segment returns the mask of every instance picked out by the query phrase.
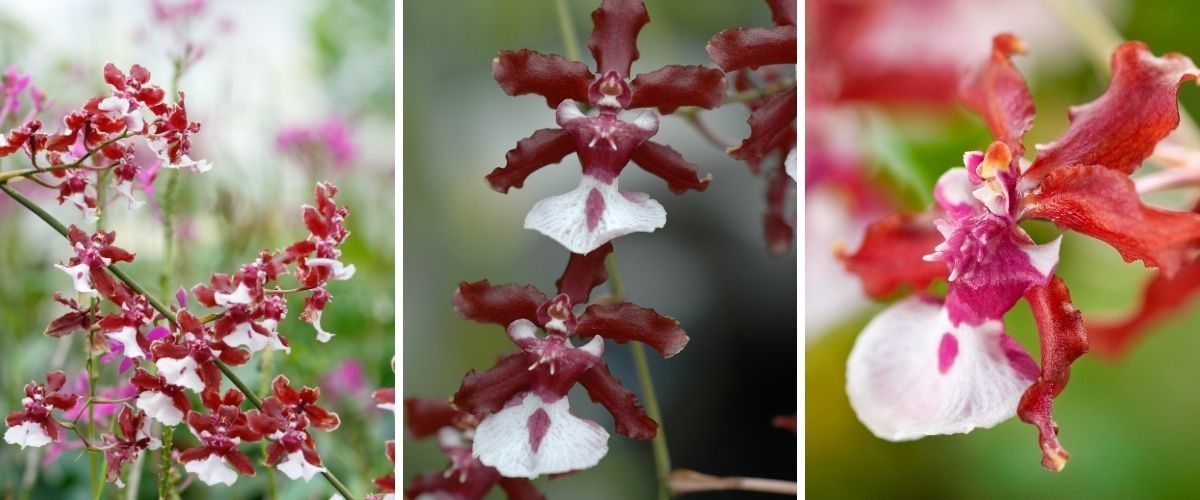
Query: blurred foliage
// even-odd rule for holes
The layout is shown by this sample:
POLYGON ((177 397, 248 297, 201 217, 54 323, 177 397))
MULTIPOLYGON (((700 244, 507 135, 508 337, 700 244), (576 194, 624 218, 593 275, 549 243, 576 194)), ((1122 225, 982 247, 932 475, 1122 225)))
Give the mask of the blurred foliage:
MULTIPOLYGON (((1194 498, 1200 491, 1200 481, 1196 480, 1194 450, 1200 449, 1200 429, 1194 423, 1200 409, 1194 383, 1200 375, 1200 366, 1194 362, 1200 339, 1195 333, 1200 310, 1193 307, 1160 324, 1122 360, 1112 361, 1087 354, 1073 365, 1070 384, 1055 402, 1054 418, 1060 426, 1060 440, 1072 456, 1065 470, 1057 474, 1041 469, 1036 429, 1013 418, 991 430, 977 430, 967 435, 929 437, 915 442, 893 443, 875 438, 856 418, 845 396, 845 363, 856 336, 881 304, 809 342, 806 357, 806 491, 808 498, 914 498, 931 499, 1050 498, 1073 499, 1194 498)), ((906 188, 919 179, 927 194, 944 169, 959 163, 963 151, 983 149, 991 139, 980 120, 959 108, 929 132, 927 119, 904 110, 887 110, 894 145, 913 159, 899 163, 881 157, 875 162, 881 182, 899 187, 906 207, 916 209, 925 205, 906 188)), ((1064 240, 1059 271, 1069 286, 1075 303, 1091 321, 1123 316, 1140 302, 1141 287, 1150 274, 1140 263, 1125 264, 1113 248, 1072 232, 1064 240)), ((1128 2, 1125 19, 1117 23, 1124 38, 1145 41, 1156 54, 1175 51, 1200 59, 1200 38, 1193 36, 1189 21, 1200 14, 1200 4, 1159 0, 1128 2)), ((1028 74, 1039 114, 1026 144, 1051 142, 1065 127, 1067 107, 1093 100, 1106 86, 1082 57, 1077 70, 1059 75, 1028 74)), ((1036 329, 1027 306, 1022 302, 1005 319, 1009 333, 1036 356, 1038 349, 1036 329)), ((1194 117, 1200 110, 1200 90, 1184 84, 1180 100, 1194 117)), ((1026 227, 1039 242, 1056 233, 1052 224, 1035 222, 1026 227)))

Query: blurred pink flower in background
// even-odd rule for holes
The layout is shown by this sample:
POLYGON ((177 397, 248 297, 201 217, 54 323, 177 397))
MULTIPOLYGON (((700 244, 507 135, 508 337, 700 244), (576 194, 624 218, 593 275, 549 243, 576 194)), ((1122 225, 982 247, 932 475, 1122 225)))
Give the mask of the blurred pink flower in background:
POLYGON ((314 167, 325 159, 330 160, 335 168, 342 169, 350 167, 358 155, 358 149, 353 140, 348 121, 339 117, 333 117, 313 125, 286 127, 279 132, 276 139, 277 149, 282 152, 295 154, 304 159, 314 167))

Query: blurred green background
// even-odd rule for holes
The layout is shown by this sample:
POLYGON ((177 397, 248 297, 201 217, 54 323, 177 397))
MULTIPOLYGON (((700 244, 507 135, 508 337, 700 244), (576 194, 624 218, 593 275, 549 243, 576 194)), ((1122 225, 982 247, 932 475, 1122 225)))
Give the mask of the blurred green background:
MULTIPOLYGON (((534 174, 524 186, 504 196, 489 189, 482 177, 504 162, 504 153, 538 128, 554 127, 554 113, 539 96, 507 97, 491 77, 490 63, 499 50, 528 48, 547 53, 564 53, 553 0, 506 2, 474 0, 458 2, 406 2, 404 12, 404 250, 403 395, 447 398, 456 391, 467 370, 490 368, 500 354, 516 350, 500 328, 459 320, 451 308, 451 295, 458 282, 488 278, 493 283, 528 283, 550 292, 566 263, 568 252, 550 239, 521 227, 525 214, 537 200, 575 188, 580 170, 575 155, 534 174)), ((621 176, 622 189, 647 192, 667 208, 667 227, 654 233, 629 235, 614 242, 629 300, 677 318, 691 337, 689 347, 670 360, 650 359, 674 465, 713 474, 795 479, 796 436, 770 426, 773 416, 796 413, 796 253, 770 258, 762 234, 765 182, 704 140, 679 117, 666 117, 655 140, 672 146, 715 179, 706 192, 674 196, 663 182, 630 165, 621 176)), ((634 75, 670 64, 712 64, 703 50, 709 38, 726 27, 770 26, 770 13, 763 2, 646 0, 651 21, 637 38, 641 57, 633 66, 634 75)), ((577 388, 571 395, 572 411, 610 429, 610 454, 595 468, 558 479, 539 479, 534 483, 551 498, 593 499, 650 498, 654 495, 654 470, 649 444, 613 434, 611 417, 577 388)), ((405 440, 401 483, 420 473, 442 471, 447 463, 432 440, 405 440)), ((744 106, 704 113, 710 126, 728 138, 742 138, 748 133, 744 106)), ((585 44, 592 27, 589 14, 600 1, 569 0, 571 17, 585 62, 593 65, 585 44)), ((627 346, 609 343, 605 358, 618 378, 639 393, 627 346)), ((741 498, 745 495, 714 493, 696 498, 741 498)))
MULTIPOLYGON (((856 419, 845 396, 845 362, 857 334, 881 304, 824 332, 809 332, 805 371, 806 413, 805 488, 809 498, 972 498, 1061 498, 1065 499, 1194 498, 1200 493, 1200 477, 1196 473, 1196 450, 1200 449, 1200 403, 1194 382, 1200 378, 1200 336, 1195 334, 1200 312, 1195 306, 1160 324, 1122 360, 1114 363, 1088 354, 1073 365, 1070 384, 1055 402, 1055 418, 1061 429, 1059 439, 1072 456, 1064 471, 1054 474, 1041 468, 1036 429, 1015 419, 993 428, 964 435, 932 437, 909 443, 892 443, 877 439, 856 419)), ((951 116, 932 119, 926 114, 897 108, 886 111, 905 153, 911 155, 913 168, 876 162, 878 181, 897 185, 893 178, 917 178, 917 186, 901 186, 909 208, 920 208, 916 190, 931 191, 934 180, 947 168, 958 163, 963 151, 985 148, 991 138, 980 121, 959 108, 951 116)), ((1108 245, 1070 233, 1064 240, 1059 271, 1069 286, 1075 303, 1089 320, 1123 317, 1138 305, 1143 284, 1151 274, 1139 263, 1126 265, 1108 245)), ((1067 106, 1088 102, 1102 92, 1107 83, 1080 54, 1076 64, 1032 72, 1026 58, 1017 61, 1030 81, 1038 109, 1037 120, 1026 144, 1049 143, 1065 128, 1067 106)), ((1156 54, 1173 51, 1200 58, 1200 38, 1195 37, 1192 20, 1200 15, 1200 3, 1142 0, 1125 4, 1110 2, 1109 14, 1125 38, 1145 41, 1156 54)), ((1023 301, 1005 317, 1009 332, 1037 357, 1037 334, 1028 308, 1023 301)), ((1200 116, 1200 91, 1185 83, 1180 98, 1192 116, 1200 116)), ((1052 225, 1034 223, 1027 227, 1040 242, 1056 233, 1052 225)), ((1182 197, 1155 199, 1178 208, 1187 206, 1182 197)), ((1031 59, 1040 51, 1061 48, 1030 45, 1031 59)), ((1022 24, 1009 28, 1021 34, 1022 24)))
MULTIPOLYGON (((323 386, 322 405, 341 414, 343 425, 335 433, 314 432, 324 462, 356 495, 377 490, 370 480, 391 470, 383 443, 394 435, 394 414, 375 407, 369 395, 373 389, 393 385, 394 279, 394 5, 386 0, 241 2, 213 0, 176 23, 155 19, 150 1, 0 2, 0 65, 12 65, 29 74, 53 102, 40 118, 55 131, 63 113, 108 90, 100 74, 105 61, 124 69, 137 62, 149 68, 156 83, 168 87, 172 72, 169 58, 190 43, 204 53, 180 78, 190 117, 204 126, 193 138, 192 157, 210 159, 215 169, 204 175, 182 174, 177 205, 179 242, 169 291, 206 281, 213 272, 233 273, 265 248, 276 249, 306 236, 299 207, 312 203, 315 183, 327 179, 341 189, 336 201, 351 208, 347 223, 353 234, 343 247, 343 260, 358 267, 353 280, 329 284, 334 297, 323 318, 323 326, 338 336, 326 345, 316 342, 314 328, 295 319, 304 307, 299 299, 289 300, 290 318, 279 330, 291 340, 292 353, 273 355, 273 372, 287 374, 294 385, 323 386), (331 142, 310 142, 290 148, 277 145, 278 136, 290 130, 315 130, 326 124, 344 131, 336 144, 351 155, 335 159, 331 142)), ((47 323, 65 310, 50 299, 54 291, 70 292, 70 280, 51 266, 73 255, 63 238, 6 198, 0 207, 0 327, 0 415, 18 408, 23 385, 34 378, 41 381, 48 368, 62 367, 72 380, 83 367, 84 346, 80 334, 56 340, 41 335, 47 323)), ((67 451, 52 464, 40 467, 45 452, 0 445, 0 498, 90 499, 88 461, 78 450, 67 451)), ((162 267, 163 227, 152 206, 131 212, 119 200, 106 213, 106 224, 118 234, 117 244, 139 256, 127 271, 157 294, 162 267)), ((233 487, 190 485, 184 498, 263 499, 268 488, 264 466, 254 478, 241 477, 233 487)), ((281 499, 327 499, 334 492, 319 476, 307 484, 276 474, 281 499)), ((78 209, 57 206, 53 194, 25 183, 15 183, 66 223, 83 224, 78 209)), ((254 388, 262 383, 257 358, 236 372, 254 388)), ((155 498, 156 468, 143 472, 140 498, 155 498)), ((118 381, 117 362, 100 367, 100 389, 118 381)), ((28 168, 19 154, 0 160, 0 169, 28 168)), ((174 432, 179 449, 196 443, 183 426, 174 432)), ((242 447, 256 463, 263 459, 258 445, 242 447)), ((125 497, 126 491, 108 485, 106 498, 125 497)), ((155 183, 159 196, 165 191, 165 170, 155 183)))

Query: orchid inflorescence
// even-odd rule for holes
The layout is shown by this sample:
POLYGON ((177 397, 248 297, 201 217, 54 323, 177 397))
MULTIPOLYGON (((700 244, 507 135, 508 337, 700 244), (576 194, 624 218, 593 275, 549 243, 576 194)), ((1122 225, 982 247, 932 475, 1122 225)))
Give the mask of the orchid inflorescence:
MULTIPOLYGON (((645 344, 667 359, 681 352, 690 340, 678 321, 649 308, 626 302, 616 279, 614 239, 639 232, 652 232, 666 225, 666 210, 645 193, 618 191, 619 174, 631 162, 664 181, 674 194, 706 190, 712 179, 673 148, 651 140, 659 130, 661 115, 676 113, 688 116, 732 102, 745 102, 751 107, 750 136, 728 153, 757 171, 765 157, 778 161, 768 198, 767 233, 772 251, 781 252, 791 246, 793 221, 785 213, 787 193, 795 181, 796 89, 773 65, 796 64, 795 2, 769 1, 778 27, 728 30, 714 37, 707 50, 720 69, 699 65, 672 65, 634 75, 631 67, 639 55, 635 40, 650 18, 641 0, 604 0, 591 16, 594 27, 587 44, 596 63, 594 69, 585 63, 529 50, 501 51, 492 63, 492 75, 507 95, 540 95, 554 112, 558 128, 539 129, 506 153, 505 164, 484 176, 490 188, 502 194, 523 186, 529 175, 574 153, 583 167, 577 189, 536 202, 525 217, 524 226, 549 237, 567 249, 570 255, 552 294, 528 284, 494 284, 486 280, 459 283, 452 297, 453 310, 463 319, 499 326, 517 348, 484 371, 469 370, 453 397, 405 399, 406 427, 413 438, 434 436, 450 463, 446 471, 413 477, 404 492, 411 498, 481 498, 497 486, 510 498, 543 498, 528 480, 544 475, 560 475, 596 466, 608 452, 609 431, 599 424, 572 414, 566 394, 577 384, 612 415, 617 433, 640 440, 661 439, 661 424, 613 374, 605 361, 606 339, 621 344, 632 342, 636 360, 645 344), (736 88, 744 99, 730 100, 725 72, 736 72, 736 88), (592 299, 594 288, 612 280, 613 294, 592 299)), ((658 470, 664 489, 669 470, 658 470)))
POLYGON ((1032 161, 1025 159, 1024 137, 1033 125, 1035 110, 1032 94, 1010 57, 1028 49, 1014 34, 995 35, 990 55, 964 76, 957 92, 961 101, 984 120, 994 139, 984 150, 965 153, 962 167, 949 168, 936 183, 933 206, 922 214, 894 213, 870 225, 858 250, 838 252, 846 268, 861 278, 868 294, 881 300, 906 287, 918 292, 887 307, 862 330, 849 356, 846 387, 851 405, 866 428, 883 439, 898 441, 991 427, 1015 416, 1037 428, 1044 467, 1058 472, 1070 457, 1059 442, 1059 428, 1052 416, 1052 403, 1067 385, 1071 364, 1093 345, 1108 353, 1122 350, 1145 323, 1179 305, 1183 295, 1195 293, 1200 214, 1166 209, 1146 204, 1140 196, 1152 191, 1152 183, 1129 178, 1146 159, 1180 149, 1168 135, 1180 124, 1178 94, 1181 84, 1200 79, 1200 68, 1180 53, 1156 56, 1141 42, 1125 42, 1112 53, 1109 87, 1094 101, 1070 109, 1067 129, 1054 141, 1039 147, 1032 161), (1128 263, 1137 260, 1160 272, 1147 291, 1147 306, 1124 324, 1085 329, 1082 312, 1073 305, 1066 282, 1056 274, 1063 236, 1037 242, 1019 223, 1039 218, 1112 245, 1128 263), (1023 297, 1032 309, 1040 337, 1041 365, 1004 330, 1004 317, 1023 297), (947 283, 944 297, 936 297, 928 288, 943 278, 947 283))
MULTIPOLYGON (((248 443, 265 442, 263 466, 276 469, 290 479, 307 481, 320 473, 347 499, 346 489, 324 466, 312 432, 337 430, 341 418, 319 405, 320 387, 298 387, 282 374, 270 384, 270 395, 261 400, 228 367, 244 365, 263 350, 291 352, 291 343, 279 328, 289 311, 288 296, 304 296, 299 319, 312 325, 318 342, 329 342, 335 335, 322 328, 322 314, 334 298, 327 288, 331 281, 351 279, 356 267, 342 262, 340 246, 351 236, 344 222, 350 210, 335 203, 336 186, 324 182, 316 185, 313 205, 304 206, 297 221, 307 230, 302 238, 278 251, 265 250, 231 274, 213 274, 209 283, 178 289, 169 307, 151 295, 118 265, 134 262, 135 254, 117 246, 116 231, 89 232, 74 224, 67 227, 8 184, 14 179, 28 179, 57 193, 57 202, 79 208, 86 223, 99 220, 110 201, 104 196, 109 186, 135 210, 143 204, 134 191, 148 187, 158 166, 204 173, 213 167, 208 161, 192 158, 191 137, 202 129, 200 123, 189 120, 182 91, 172 103, 144 67, 134 65, 127 73, 108 63, 102 74, 111 92, 93 98, 63 118, 61 130, 48 133, 37 118, 45 98, 30 86, 33 106, 22 122, 0 141, 0 156, 24 154, 31 168, 0 173, 0 188, 64 235, 72 252, 56 267, 69 276, 73 299, 56 292, 54 299, 69 309, 46 327, 46 335, 60 340, 77 332, 86 336, 89 368, 82 383, 67 389, 65 372, 55 369, 46 375, 46 384, 27 384, 21 410, 8 414, 4 441, 24 447, 60 446, 63 429, 75 430, 87 451, 102 454, 107 465, 104 480, 123 486, 123 472, 146 451, 160 448, 173 428, 185 424, 199 445, 179 452, 164 448, 165 472, 176 462, 206 485, 232 485, 240 476, 255 476, 257 467, 246 453, 248 443), (94 355, 103 363, 119 360, 120 381, 112 391, 97 394, 94 355), (86 414, 92 430, 85 432, 78 421, 86 414), (222 377, 237 386, 222 392, 222 377), (95 427, 113 429, 96 437, 95 427), (283 288, 284 280, 294 281, 292 288, 283 288), (115 418, 111 427, 99 419, 115 418)), ((3 114, 20 110, 16 96, 29 80, 10 71, 4 82, 9 91, 3 114)))

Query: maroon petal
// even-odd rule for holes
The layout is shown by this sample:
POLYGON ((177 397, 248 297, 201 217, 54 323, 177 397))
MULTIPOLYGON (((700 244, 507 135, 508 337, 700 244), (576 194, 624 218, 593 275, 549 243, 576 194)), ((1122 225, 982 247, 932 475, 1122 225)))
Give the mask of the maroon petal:
POLYGON ((790 25, 795 26, 797 17, 796 11, 798 2, 795 0, 766 0, 772 13, 773 22, 777 25, 790 25))
POLYGON ((1090 103, 1072 108, 1069 113, 1070 126, 1058 139, 1040 152, 1026 175, 1039 178, 1056 169, 1071 165, 1100 165, 1128 174, 1136 170, 1145 158, 1151 155, 1157 143, 1178 126, 1179 118, 1178 90, 1181 83, 1200 78, 1200 71, 1188 57, 1172 53, 1157 58, 1141 42, 1127 42, 1117 48, 1112 57, 1113 76, 1105 93, 1090 103))
POLYGON ((645 308, 629 303, 617 305, 590 305, 579 318, 576 333, 582 337, 599 336, 621 344, 631 341, 637 341, 652 347, 665 358, 671 357, 681 351, 690 339, 674 318, 662 315, 651 309, 645 308))
POLYGON ((834 250, 848 271, 859 276, 867 294, 876 299, 886 298, 904 285, 918 291, 926 289, 932 281, 948 276, 948 268, 944 262, 928 262, 922 258, 934 252, 934 247, 944 241, 944 237, 936 230, 928 214, 894 213, 869 225, 860 248, 851 255, 840 249, 834 250))
POLYGON ((314 427, 327 431, 332 431, 337 429, 340 425, 340 418, 338 414, 329 411, 320 406, 314 405, 309 405, 304 407, 304 411, 314 427))
POLYGON ((1023 137, 1032 126, 1036 111, 1033 98, 1023 77, 1012 62, 1010 56, 1015 53, 1023 53, 1026 48, 1024 42, 1013 35, 1005 33, 993 38, 993 47, 990 60, 966 77, 959 91, 960 97, 967 106, 983 117, 994 138, 1005 143, 1017 158, 1024 153, 1023 137))
POLYGON ((566 267, 562 275, 555 283, 559 294, 564 294, 570 297, 572 305, 587 303, 594 288, 602 284, 609 278, 605 266, 605 259, 613 250, 613 245, 609 242, 586 254, 571 254, 566 267))
POLYGON ((597 63, 597 74, 603 75, 612 69, 624 77, 629 77, 632 62, 640 57, 636 45, 636 39, 642 27, 650 20, 642 0, 604 0, 601 6, 591 13, 594 29, 588 41, 588 47, 597 63))
POLYGON ((1041 373, 1037 381, 1025 392, 1018 406, 1018 415, 1021 420, 1038 428, 1039 440, 1043 453, 1042 465, 1050 470, 1059 471, 1064 467, 1069 455, 1060 445, 1057 438, 1058 428, 1052 417, 1052 401, 1065 387, 1069 378, 1070 365, 1088 350, 1087 332, 1084 327, 1081 314, 1072 304, 1067 285, 1056 275, 1048 286, 1032 288, 1025 296, 1033 312, 1038 326, 1041 354, 1041 373))
POLYGON ((414 477, 405 488, 405 498, 417 498, 426 493, 445 492, 453 492, 458 486, 457 480, 449 478, 440 473, 426 473, 414 477))
POLYGON ((724 73, 720 70, 699 66, 670 65, 651 72, 639 74, 630 84, 632 91, 632 99, 628 107, 633 108, 656 107, 662 115, 669 114, 682 106, 697 106, 708 109, 712 109, 721 105, 726 95, 726 83, 724 73))
POLYGON ((793 26, 778 26, 771 28, 734 28, 723 31, 714 36, 708 43, 706 50, 711 59, 726 73, 745 68, 752 69, 775 64, 797 64, 797 28, 793 26))
POLYGON ((501 193, 507 193, 510 188, 521 188, 526 178, 537 170, 560 161, 566 156, 576 150, 576 143, 567 131, 560 129, 540 129, 528 137, 519 141, 515 148, 505 153, 506 165, 495 169, 485 177, 492 189, 501 193))
POLYGON ((796 118, 797 92, 794 86, 789 90, 769 98, 757 109, 753 111, 747 121, 750 127, 751 133, 738 147, 729 151, 731 157, 744 161, 758 161, 765 155, 780 134, 795 134, 794 130, 788 126, 795 122, 796 118))
POLYGON ((415 438, 422 438, 433 434, 443 427, 452 425, 453 419, 459 413, 446 400, 429 398, 406 398, 404 402, 404 410, 405 422, 409 433, 415 438))
POLYGON ((767 210, 764 216, 764 225, 765 235, 770 253, 777 256, 787 252, 795 238, 794 217, 789 215, 785 212, 787 201, 792 188, 795 184, 781 164, 769 182, 766 196, 767 210))
POLYGON ((703 178, 698 177, 698 167, 684 159, 682 155, 669 146, 647 140, 640 145, 633 151, 631 159, 639 166, 648 172, 666 181, 670 190, 676 194, 682 194, 690 189, 700 192, 706 190, 712 178, 711 173, 703 178))
POLYGON ((492 74, 506 94, 515 96, 533 93, 544 97, 549 107, 555 108, 564 100, 587 101, 589 85, 595 77, 586 64, 568 60, 558 55, 549 55, 526 49, 518 51, 501 51, 492 62, 492 74))
POLYGON ((58 338, 68 335, 77 331, 85 331, 87 328, 87 315, 82 312, 71 311, 53 320, 43 333, 47 336, 58 338))
POLYGON ((545 496, 540 493, 533 485, 529 479, 521 478, 511 478, 501 477, 499 480, 499 485, 503 490, 508 500, 544 500, 545 496))
POLYGON ((652 439, 657 433, 658 424, 646 414, 632 391, 626 388, 611 373, 605 363, 600 362, 582 374, 578 381, 586 390, 591 400, 605 407, 613 416, 617 432, 630 438, 643 440, 652 439))
POLYGON ((537 323, 537 308, 548 300, 546 296, 534 287, 511 284, 491 286, 487 279, 475 283, 461 282, 453 296, 453 309, 462 318, 482 323, 491 323, 506 327, 515 320, 524 318, 537 323))
POLYGON ((1200 214, 1170 211, 1148 206, 1142 203, 1133 183, 1125 173, 1100 165, 1060 166, 1050 172, 1037 189, 1026 197, 1024 217, 1044 218, 1054 221, 1058 226, 1076 231, 1104 241, 1117 249, 1126 261, 1141 260, 1149 267, 1158 267, 1168 277, 1190 260, 1194 246, 1193 241, 1200 237, 1200 214))
POLYGON ((243 453, 235 449, 232 450, 224 456, 225 460, 239 472, 243 475, 248 476, 255 476, 256 472, 250 459, 243 453))
POLYGON ((468 371, 458 391, 453 397, 453 405, 459 410, 475 414, 488 414, 499 410, 517 393, 528 389, 531 382, 528 367, 532 364, 523 352, 507 354, 500 359, 494 367, 484 372, 468 371))
POLYGON ((185 463, 193 461, 200 460, 207 458, 212 452, 208 447, 201 447, 191 448, 183 451, 180 455, 178 460, 182 463, 185 463))
POLYGON ((1150 332, 1152 326, 1163 319, 1179 312, 1193 301, 1200 291, 1200 261, 1192 261, 1169 278, 1158 272, 1146 285, 1139 308, 1127 318, 1117 322, 1087 325, 1089 342, 1094 351, 1105 356, 1116 357, 1125 354, 1132 345, 1150 332))

